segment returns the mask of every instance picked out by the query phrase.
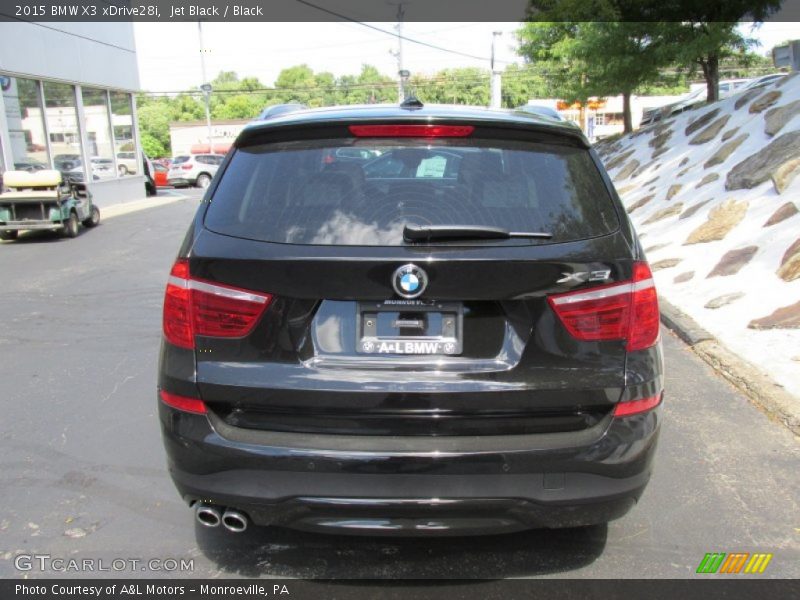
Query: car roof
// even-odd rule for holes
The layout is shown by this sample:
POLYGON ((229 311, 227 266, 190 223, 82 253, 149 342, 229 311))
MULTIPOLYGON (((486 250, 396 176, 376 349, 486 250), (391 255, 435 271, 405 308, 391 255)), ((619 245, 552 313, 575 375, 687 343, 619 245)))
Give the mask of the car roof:
POLYGON ((291 112, 262 121, 255 121, 247 124, 237 139, 237 144, 260 132, 281 128, 311 125, 327 125, 344 123, 357 123, 383 121, 394 123, 406 121, 413 122, 467 122, 471 124, 489 126, 504 126, 535 131, 544 131, 572 138, 581 142, 584 146, 589 147, 589 143, 580 130, 569 123, 555 120, 549 117, 513 110, 499 110, 473 106, 451 105, 427 105, 411 108, 385 104, 337 106, 291 112))

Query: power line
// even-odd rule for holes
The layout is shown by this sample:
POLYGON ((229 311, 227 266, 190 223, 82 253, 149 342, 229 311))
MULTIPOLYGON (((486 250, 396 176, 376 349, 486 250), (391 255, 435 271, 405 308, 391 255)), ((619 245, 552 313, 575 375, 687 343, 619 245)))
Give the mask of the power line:
MULTIPOLYGON (((360 21, 348 16, 314 4, 305 0, 294 0, 297 2, 312 8, 326 13, 339 18, 379 32, 394 38, 400 37, 404 41, 448 53, 478 60, 490 62, 490 58, 471 54, 446 48, 416 39, 403 36, 385 29, 360 21)), ((509 64, 508 61, 498 61, 507 64, 509 64)))

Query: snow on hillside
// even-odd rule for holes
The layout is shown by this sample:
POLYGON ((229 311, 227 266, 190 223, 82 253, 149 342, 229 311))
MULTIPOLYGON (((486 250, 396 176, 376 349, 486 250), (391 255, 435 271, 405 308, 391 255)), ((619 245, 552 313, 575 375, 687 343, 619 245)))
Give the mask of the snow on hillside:
POLYGON ((774 85, 738 94, 721 101, 694 109, 615 141, 598 143, 597 147, 640 236, 661 295, 685 311, 732 350, 759 367, 791 393, 800 398, 800 184, 800 75, 795 74, 774 85))

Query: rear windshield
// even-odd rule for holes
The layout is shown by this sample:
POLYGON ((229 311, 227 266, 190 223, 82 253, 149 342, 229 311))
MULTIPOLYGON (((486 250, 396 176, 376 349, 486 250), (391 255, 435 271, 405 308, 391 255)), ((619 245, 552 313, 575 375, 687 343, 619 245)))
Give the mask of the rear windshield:
POLYGON ((173 158, 172 163, 173 164, 180 164, 189 161, 190 157, 191 156, 178 156, 173 158))
MULTIPOLYGON (((551 144, 482 142, 475 140, 363 140, 335 140, 258 145, 237 149, 213 194, 204 222, 211 231, 233 236, 279 243, 321 245, 367 245, 402 246, 404 225, 462 225, 499 227, 513 232, 551 232, 550 243, 579 240, 607 234, 619 226, 613 203, 595 164, 585 149, 551 144)), ((514 245, 548 243, 542 240, 516 239, 488 242, 514 245)))

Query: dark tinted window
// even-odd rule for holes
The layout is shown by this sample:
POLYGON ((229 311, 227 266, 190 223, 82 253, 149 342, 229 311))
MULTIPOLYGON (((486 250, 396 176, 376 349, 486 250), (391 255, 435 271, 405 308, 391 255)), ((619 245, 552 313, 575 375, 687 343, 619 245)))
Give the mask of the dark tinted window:
MULTIPOLYGON (((569 146, 452 140, 429 142, 374 140, 365 145, 363 139, 356 145, 331 146, 331 141, 259 145, 236 150, 211 201, 205 221, 208 228, 219 233, 258 240, 299 244, 346 245, 403 245, 402 231, 405 224, 466 225, 487 225, 515 231, 541 231, 553 233, 552 243, 600 236, 617 229, 618 221, 613 203, 595 164, 586 150, 569 146), (352 160, 352 148, 368 150, 375 157, 368 160, 352 160)), ((515 239, 499 243, 522 244, 543 242, 515 239)))

